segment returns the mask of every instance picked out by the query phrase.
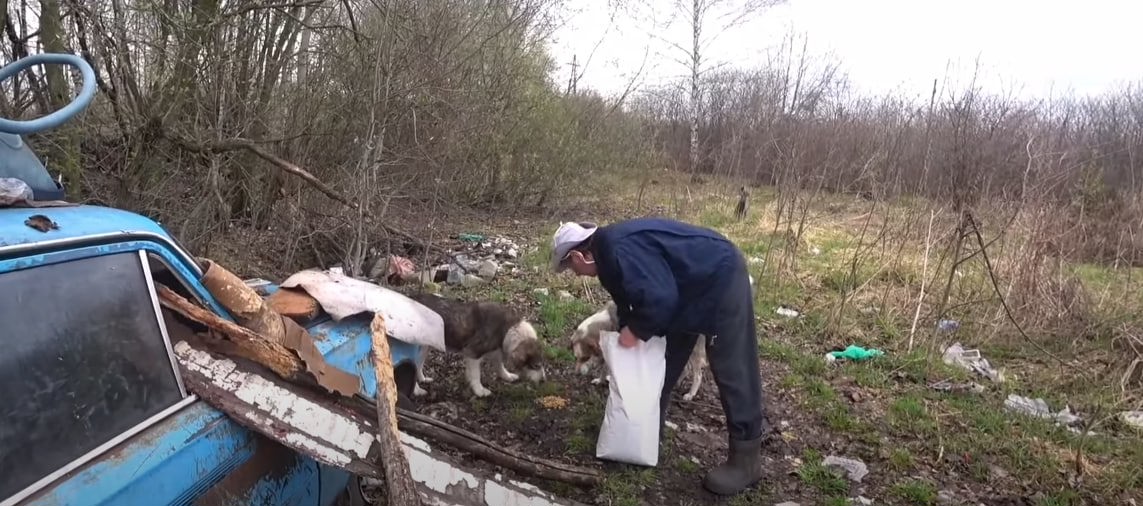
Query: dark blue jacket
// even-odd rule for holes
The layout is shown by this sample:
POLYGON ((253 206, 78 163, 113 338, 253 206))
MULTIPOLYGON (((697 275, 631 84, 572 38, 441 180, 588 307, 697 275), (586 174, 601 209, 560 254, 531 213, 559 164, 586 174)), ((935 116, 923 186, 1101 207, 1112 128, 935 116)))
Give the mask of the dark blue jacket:
POLYGON ((721 292, 730 276, 746 276, 742 257, 736 246, 722 235, 712 230, 664 218, 640 218, 600 227, 594 234, 591 249, 596 263, 598 279, 617 305, 620 327, 627 326, 636 336, 645 341, 652 337, 681 332, 712 334, 721 292))

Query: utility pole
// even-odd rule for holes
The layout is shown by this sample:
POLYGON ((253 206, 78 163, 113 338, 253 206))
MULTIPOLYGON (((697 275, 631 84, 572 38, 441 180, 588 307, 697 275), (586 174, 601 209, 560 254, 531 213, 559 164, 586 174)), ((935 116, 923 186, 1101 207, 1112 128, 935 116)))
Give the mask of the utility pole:
POLYGON ((570 75, 568 81, 566 94, 573 95, 577 92, 576 88, 578 79, 577 72, 578 69, 577 56, 573 54, 573 59, 570 65, 570 75))

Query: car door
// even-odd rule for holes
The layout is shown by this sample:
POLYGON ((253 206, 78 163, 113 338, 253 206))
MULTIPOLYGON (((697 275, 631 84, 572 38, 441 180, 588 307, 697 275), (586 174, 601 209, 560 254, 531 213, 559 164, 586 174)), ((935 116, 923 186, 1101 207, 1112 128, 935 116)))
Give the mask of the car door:
POLYGON ((245 429, 185 391, 180 378, 152 282, 148 258, 162 260, 170 253, 145 242, 132 247, 123 243, 112 249, 92 246, 0 261, 0 466, 6 477, 0 481, 0 506, 21 504, 86 505, 234 504, 320 505, 338 490, 321 490, 329 474, 312 461, 245 429))

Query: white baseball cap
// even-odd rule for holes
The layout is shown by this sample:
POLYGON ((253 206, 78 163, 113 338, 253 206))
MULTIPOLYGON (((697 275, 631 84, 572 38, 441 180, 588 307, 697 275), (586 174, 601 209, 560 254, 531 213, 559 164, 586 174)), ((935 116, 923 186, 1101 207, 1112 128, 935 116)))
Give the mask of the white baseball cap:
POLYGON ((554 234, 552 246, 552 268, 557 273, 566 270, 565 260, 573 248, 592 236, 598 228, 596 224, 588 222, 561 222, 560 226, 554 234))

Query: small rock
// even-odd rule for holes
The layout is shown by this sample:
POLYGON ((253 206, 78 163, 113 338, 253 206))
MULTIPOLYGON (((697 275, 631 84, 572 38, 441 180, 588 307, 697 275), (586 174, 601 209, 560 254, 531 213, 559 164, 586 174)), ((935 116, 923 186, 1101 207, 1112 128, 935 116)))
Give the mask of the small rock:
POLYGON ((680 427, 678 425, 670 421, 665 421, 664 424, 669 429, 677 431, 680 427))
POLYGON ((509 247, 505 253, 505 255, 509 258, 514 259, 518 258, 518 249, 514 247, 509 247))
POLYGON ((480 262, 477 269, 477 274, 482 278, 489 279, 494 278, 500 268, 496 263, 490 260, 485 260, 480 262))
POLYGON ((855 391, 850 391, 849 396, 852 402, 857 403, 861 402, 862 398, 862 396, 860 392, 855 390, 855 391))
POLYGON ((864 477, 868 474, 868 470, 866 464, 859 460, 831 455, 822 460, 822 464, 827 467, 833 467, 840 468, 845 471, 846 475, 850 480, 860 483, 864 477))
POLYGON ((1008 477, 1009 473, 1004 469, 998 466, 991 465, 989 471, 992 478, 997 479, 1003 479, 1008 477))
POLYGON ((754 256, 753 256, 749 258, 749 263, 754 264, 759 264, 764 263, 764 259, 760 257, 754 256))
POLYGON ((774 505, 777 506, 800 506, 800 504, 796 502, 788 501, 780 503, 774 505))
POLYGON ((694 463, 701 466, 702 462, 699 458, 694 456, 689 456, 689 460, 694 463))
POLYGON ((450 265, 447 274, 446 283, 451 284, 459 284, 463 282, 465 276, 464 271, 460 266, 450 265))
POLYGON ((574 297, 569 291, 565 290, 560 290, 557 294, 557 298, 561 301, 570 301, 574 299, 574 297))
POLYGON ((853 499, 854 503, 866 506, 870 506, 874 504, 873 500, 863 496, 859 496, 853 499))
POLYGON ((689 432, 705 432, 706 430, 705 428, 699 425, 695 424, 691 422, 686 422, 686 430, 689 432))
POLYGON ((959 502, 955 493, 951 491, 946 490, 942 490, 938 492, 937 499, 937 504, 955 504, 959 502))
POLYGON ((457 254, 453 259, 453 263, 462 269, 467 272, 473 272, 478 270, 480 266, 480 262, 463 254, 457 254))
POLYGON ((533 294, 540 296, 545 296, 545 297, 550 295, 549 289, 547 288, 536 288, 534 289, 533 290, 533 294))
POLYGON ((469 274, 465 274, 461 282, 462 286, 477 286, 482 284, 486 282, 484 279, 477 275, 469 274))

